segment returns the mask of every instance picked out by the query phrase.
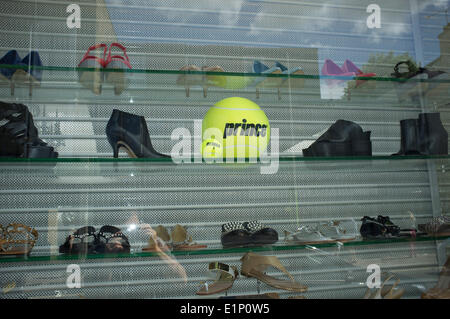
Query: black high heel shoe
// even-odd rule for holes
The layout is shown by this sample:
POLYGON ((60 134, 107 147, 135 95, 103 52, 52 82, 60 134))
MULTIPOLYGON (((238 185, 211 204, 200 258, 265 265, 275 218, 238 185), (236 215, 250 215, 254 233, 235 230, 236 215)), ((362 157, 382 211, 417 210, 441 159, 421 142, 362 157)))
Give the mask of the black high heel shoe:
POLYGON ((363 132, 362 128, 357 124, 353 122, 345 120, 338 120, 308 148, 303 150, 303 156, 308 157, 337 156, 372 156, 372 145, 370 139, 370 131, 363 132))
POLYGON ((118 158, 119 147, 124 147, 130 157, 139 158, 170 158, 170 156, 159 153, 152 146, 146 122, 144 117, 114 109, 106 127, 106 134, 109 142, 113 149, 113 154, 114 158, 118 158))

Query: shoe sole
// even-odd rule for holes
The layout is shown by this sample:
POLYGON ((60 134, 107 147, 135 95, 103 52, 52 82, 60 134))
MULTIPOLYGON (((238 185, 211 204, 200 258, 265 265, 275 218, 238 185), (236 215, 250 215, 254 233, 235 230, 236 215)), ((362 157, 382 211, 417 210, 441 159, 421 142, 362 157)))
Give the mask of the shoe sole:
POLYGON ((102 65, 98 61, 91 59, 82 62, 79 66, 81 68, 92 68, 97 69, 92 71, 79 71, 79 81, 82 86, 91 90, 95 94, 99 95, 102 91, 102 86, 104 78, 104 74, 102 65))
MULTIPOLYGON (((120 95, 128 86, 128 80, 126 72, 118 71, 108 71, 110 72, 105 72, 105 78, 106 82, 113 84, 114 88, 114 91, 115 95, 120 95)), ((106 68, 108 69, 117 70, 129 70, 128 66, 121 62, 113 60, 109 63, 108 64, 106 68)))

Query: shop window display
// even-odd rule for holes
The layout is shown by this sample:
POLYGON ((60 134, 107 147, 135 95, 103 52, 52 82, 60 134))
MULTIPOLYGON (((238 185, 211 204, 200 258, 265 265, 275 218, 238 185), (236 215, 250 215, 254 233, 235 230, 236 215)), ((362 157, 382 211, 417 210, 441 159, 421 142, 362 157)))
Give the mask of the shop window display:
POLYGON ((450 232, 448 197, 448 145, 450 77, 450 29, 447 0, 357 1, 182 1, 106 0, 73 2, 26 0, 0 2, 0 175, 0 281, 5 299, 114 298, 193 299, 197 298, 300 299, 344 298, 355 299, 448 298, 448 247, 450 232), (368 270, 375 264, 380 271, 375 286, 370 283, 368 270), (261 169, 267 164, 273 165, 271 172, 261 169), (68 272, 75 264, 77 272, 68 272))

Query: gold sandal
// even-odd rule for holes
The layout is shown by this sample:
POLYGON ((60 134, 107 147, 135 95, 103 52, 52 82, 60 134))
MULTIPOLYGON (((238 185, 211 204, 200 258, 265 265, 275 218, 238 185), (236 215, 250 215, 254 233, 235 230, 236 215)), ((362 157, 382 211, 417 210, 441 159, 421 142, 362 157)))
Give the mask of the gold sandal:
POLYGON ((211 262, 208 267, 209 271, 214 275, 215 281, 211 284, 206 283, 208 282, 203 283, 202 287, 195 293, 198 295, 209 295, 219 293, 227 290, 231 288, 235 280, 238 275, 238 269, 234 266, 230 266, 226 264, 218 262, 211 262))
POLYGON ((142 251, 152 252, 163 251, 168 249, 170 250, 172 245, 171 243, 170 236, 167 230, 164 226, 160 225, 154 229, 154 230, 150 236, 147 247, 142 248, 142 251))
POLYGON ((177 224, 173 229, 171 233, 173 249, 176 250, 194 250, 204 248, 208 247, 206 246, 208 245, 202 245, 195 242, 193 242, 192 236, 187 232, 186 227, 180 226, 182 225, 177 224))
POLYGON ((38 238, 38 232, 31 227, 22 224, 16 223, 11 223, 5 228, 0 224, 0 255, 28 255, 31 251, 35 244, 38 238))
POLYGON ((297 283, 289 272, 285 268, 280 262, 276 256, 265 256, 259 255, 251 252, 247 252, 241 259, 242 263, 241 274, 248 277, 254 277, 273 287, 290 291, 299 292, 304 292, 307 290, 307 286, 297 283), (284 273, 291 279, 290 281, 281 279, 277 279, 273 277, 266 275, 264 272, 269 265, 280 270, 284 273))

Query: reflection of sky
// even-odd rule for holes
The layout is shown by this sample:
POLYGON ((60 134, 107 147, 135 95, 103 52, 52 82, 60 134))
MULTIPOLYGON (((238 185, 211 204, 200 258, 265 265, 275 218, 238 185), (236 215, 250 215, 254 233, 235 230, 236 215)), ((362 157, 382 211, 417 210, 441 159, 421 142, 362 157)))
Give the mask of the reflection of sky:
MULTIPOLYGON (((412 13, 409 7, 409 0, 385 0, 376 2, 381 8, 381 29, 368 29, 366 25, 367 14, 366 7, 375 1, 367 0, 325 0, 312 2, 294 2, 255 0, 198 0, 194 1, 174 0, 106 0, 119 42, 173 42, 191 44, 208 44, 275 47, 304 47, 319 48, 319 61, 329 58, 341 65, 346 59, 350 59, 358 66, 362 66, 372 53, 387 53, 392 50, 395 54, 409 53, 411 57, 415 56, 413 37, 412 13)), ((443 11, 447 8, 450 0, 420 0, 418 4, 418 14, 423 42, 424 59, 425 65, 440 56, 440 49, 437 35, 442 32, 442 26, 446 24, 446 17, 443 11)))

